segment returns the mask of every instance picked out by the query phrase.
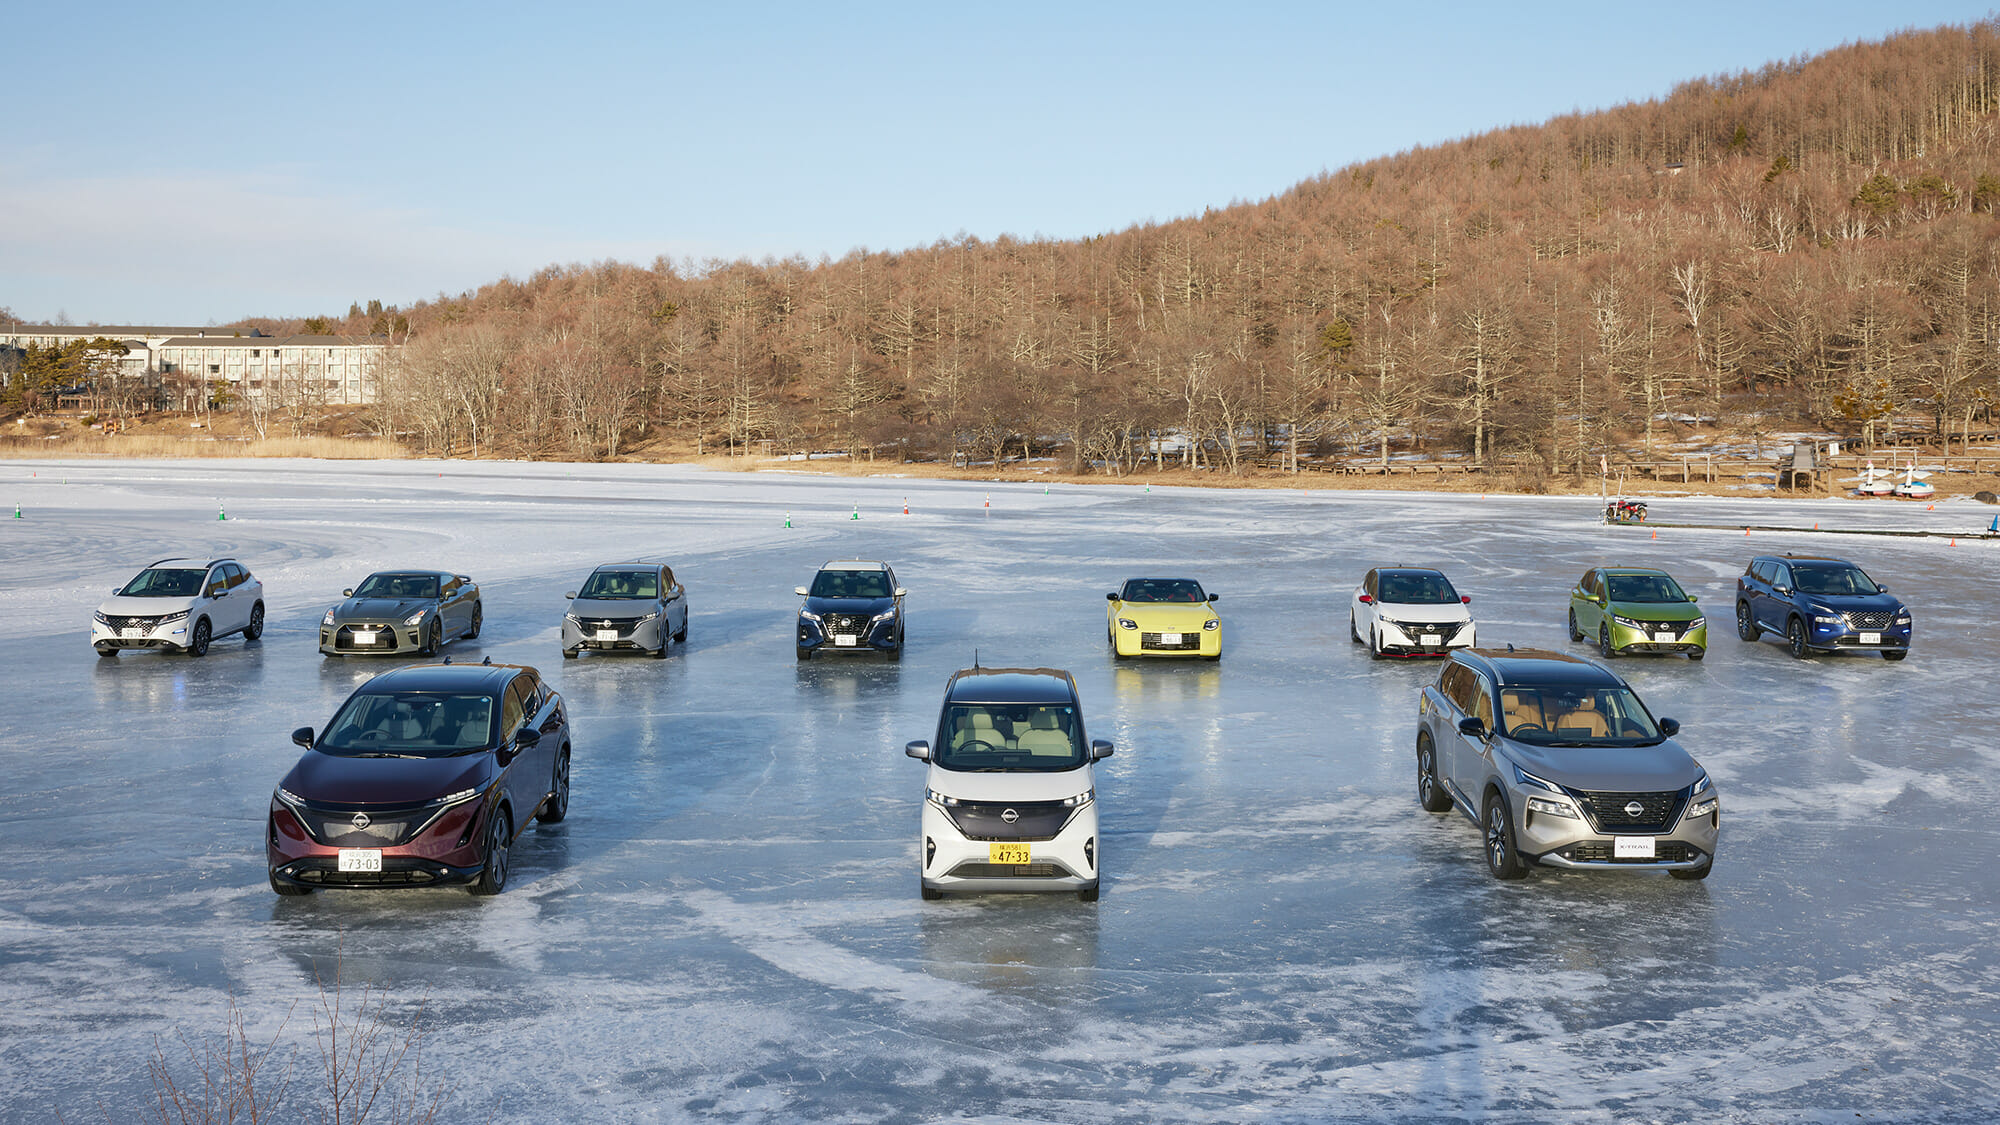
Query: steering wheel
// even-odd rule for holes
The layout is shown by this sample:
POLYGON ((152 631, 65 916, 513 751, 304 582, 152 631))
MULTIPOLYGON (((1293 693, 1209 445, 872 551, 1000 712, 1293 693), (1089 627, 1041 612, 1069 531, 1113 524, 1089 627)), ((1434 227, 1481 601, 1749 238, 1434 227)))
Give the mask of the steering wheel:
POLYGON ((388 739, 387 731, 372 729, 359 733, 355 738, 355 742, 382 742, 388 739))
POLYGON ((1515 736, 1530 732, 1546 734, 1546 729, 1542 724, 1532 723, 1515 723, 1509 729, 1509 736, 1515 736))
POLYGON ((982 740, 974 739, 962 744, 960 750, 970 750, 976 747, 983 748, 988 751, 993 752, 1003 752, 1003 748, 995 746, 982 740))

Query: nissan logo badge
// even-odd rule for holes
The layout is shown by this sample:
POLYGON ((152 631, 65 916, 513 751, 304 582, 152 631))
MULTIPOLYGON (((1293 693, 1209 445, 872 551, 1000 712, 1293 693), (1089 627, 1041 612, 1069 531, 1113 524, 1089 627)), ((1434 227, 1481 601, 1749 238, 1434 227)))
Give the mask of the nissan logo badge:
POLYGON ((1630 817, 1637 818, 1645 811, 1644 806, 1639 802, 1633 801, 1627 803, 1622 810, 1630 817))
POLYGON ((357 830, 366 830, 372 822, 370 817, 364 812, 357 812, 351 819, 352 826, 357 830))
POLYGON ((1000 817, 1005 823, 1012 824, 1018 821, 1020 815, 1015 808, 1005 808, 1000 817))

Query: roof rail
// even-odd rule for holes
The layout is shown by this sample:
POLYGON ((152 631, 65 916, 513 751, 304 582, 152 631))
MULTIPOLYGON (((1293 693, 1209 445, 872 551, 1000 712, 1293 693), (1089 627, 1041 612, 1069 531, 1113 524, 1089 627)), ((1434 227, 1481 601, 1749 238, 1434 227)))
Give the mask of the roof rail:
POLYGON ((156 567, 166 562, 177 561, 193 561, 186 556, 171 556, 156 561, 152 563, 147 564, 148 567, 156 567))

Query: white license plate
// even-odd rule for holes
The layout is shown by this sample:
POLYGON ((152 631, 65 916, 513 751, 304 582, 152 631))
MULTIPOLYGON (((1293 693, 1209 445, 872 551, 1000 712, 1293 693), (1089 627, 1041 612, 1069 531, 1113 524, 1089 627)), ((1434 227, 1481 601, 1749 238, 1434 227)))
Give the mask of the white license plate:
POLYGON ((1865 645, 1879 645, 1882 641, 1882 635, 1878 632, 1863 632, 1859 634, 1859 643, 1865 645))
POLYGON ((595 640, 602 642, 614 642, 619 639, 619 635, 616 629, 601 629, 596 631, 595 640))
POLYGON ((1420 635, 1420 644, 1427 646, 1436 646, 1442 643, 1442 634, 1430 633, 1420 635))
POLYGON ((121 637, 135 639, 145 637, 145 631, 139 628, 133 627, 127 627, 121 631, 121 637))
POLYGON ((858 642, 858 637, 851 635, 836 635, 833 639, 836 647, 854 647, 858 642))
POLYGON ((1631 858, 1650 859, 1656 857, 1655 841, 1654 837, 1614 837, 1614 857, 1621 859, 1631 858))
POLYGON ((377 633, 370 631, 357 631, 352 632, 353 643, 360 645, 373 645, 377 643, 377 633))
POLYGON ((1669 632, 1660 632, 1653 635, 1653 640, 1657 643, 1667 644, 1676 642, 1678 638, 1676 634, 1669 632))
POLYGON ((338 855, 338 870, 342 872, 380 872, 382 868, 382 853, 380 849, 340 849, 338 855))
POLYGON ((1161 633, 1159 636, 1159 643, 1163 646, 1176 646, 1183 643, 1182 633, 1161 633))

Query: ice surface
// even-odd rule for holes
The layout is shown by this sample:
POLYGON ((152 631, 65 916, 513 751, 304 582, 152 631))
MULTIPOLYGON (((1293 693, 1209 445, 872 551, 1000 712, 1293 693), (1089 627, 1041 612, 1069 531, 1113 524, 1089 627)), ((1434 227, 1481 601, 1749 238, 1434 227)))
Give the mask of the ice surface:
MULTIPOLYGON (((1596 499, 961 483, 615 465, 234 462, 4 462, 22 517, 0 526, 0 662, 0 1108, 5 1122, 136 1118, 156 1036, 216 1037, 232 998, 255 1031, 307 1045, 314 972, 333 968, 438 1021, 424 1058, 451 1086, 448 1121, 1126 1121, 1985 1122, 2000 1118, 1999 694, 1993 689, 1998 543, 1601 526, 1596 499), (1483 643, 1565 648, 1565 590, 1592 564, 1665 565, 1703 602, 1712 622, 1709 660, 1632 658, 1617 665, 1723 786, 1726 832, 1707 883, 1541 871, 1517 885, 1487 877, 1472 824, 1419 811, 1412 791, 1415 697, 1435 663, 1370 662, 1346 637, 1345 598, 1370 564, 1440 565, 1472 600, 1483 643), (322 659, 313 647, 317 615, 372 568, 454 567, 483 585, 486 631, 452 655, 537 664, 570 700, 578 742, 570 819, 523 836, 506 894, 337 892, 281 901, 267 890, 260 833, 271 787, 296 755, 288 731, 321 723, 354 686, 394 662, 322 659), (1101 771, 1105 898, 918 900, 914 840, 924 770, 900 748, 932 733, 942 683, 977 652, 982 663, 1066 666, 1079 678, 1090 735, 1118 743, 1101 771), (1777 644, 1737 642, 1729 622, 1733 578, 1750 554, 1787 549, 1852 557, 1915 606, 1917 647, 1902 665, 1854 655, 1794 662, 1777 644), (171 554, 236 555, 266 582, 271 625, 261 644, 222 639, 205 659, 135 653, 104 662, 86 644, 90 610, 143 563, 171 554), (597 562, 668 560, 691 592, 691 644, 666 660, 557 657, 562 598, 597 562), (905 661, 793 660, 791 588, 831 557, 886 558, 911 590, 905 661), (1222 594, 1226 654, 1220 664, 1113 664, 1104 647, 1103 593, 1131 574, 1169 570, 1222 594)), ((1669 499, 1652 504, 1657 521, 1982 529, 1995 510, 1971 503, 1669 499)))

